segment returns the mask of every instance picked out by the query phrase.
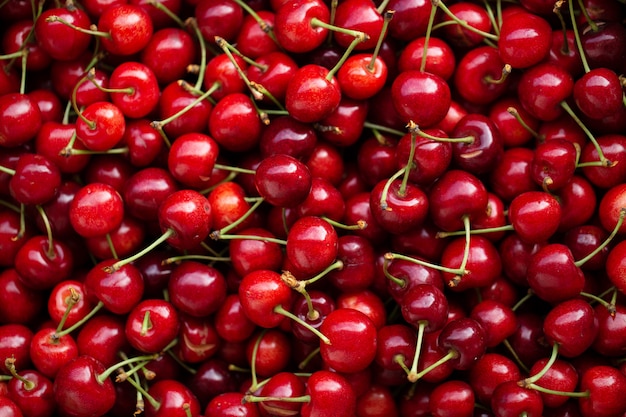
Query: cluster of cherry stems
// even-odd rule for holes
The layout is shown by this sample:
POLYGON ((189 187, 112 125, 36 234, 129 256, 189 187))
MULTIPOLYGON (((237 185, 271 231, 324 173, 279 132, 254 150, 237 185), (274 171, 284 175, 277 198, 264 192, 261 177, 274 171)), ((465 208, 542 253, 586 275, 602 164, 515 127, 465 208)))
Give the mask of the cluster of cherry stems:
POLYGON ((78 2, 7 0, 0 3, 2 30, 0 94, 0 416, 146 416, 463 417, 623 417, 626 412, 626 224, 626 108, 623 89, 626 66, 626 9, 619 0, 428 1, 424 0, 160 0, 85 0, 78 2))

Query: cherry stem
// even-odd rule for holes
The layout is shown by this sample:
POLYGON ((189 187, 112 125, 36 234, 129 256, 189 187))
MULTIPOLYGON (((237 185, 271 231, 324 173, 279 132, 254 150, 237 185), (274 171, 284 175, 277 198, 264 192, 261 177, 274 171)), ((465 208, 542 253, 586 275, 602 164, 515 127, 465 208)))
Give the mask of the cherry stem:
POLYGON ((35 205, 36 208, 44 224, 44 227, 47 233, 48 247, 46 251, 46 255, 48 259, 53 260, 56 258, 56 254, 54 250, 54 244, 52 228, 49 221, 48 217, 45 212, 41 205, 35 205))
MULTIPOLYGON (((501 35, 500 34, 500 25, 496 17, 490 4, 488 0, 483 0, 483 6, 484 6, 491 23, 493 28, 496 33, 497 36, 501 35)), ((497 1, 498 5, 500 4, 500 1, 497 1)))
POLYGON ((56 329, 57 334, 61 332, 70 313, 72 308, 80 301, 80 296, 76 290, 72 287, 69 288, 70 294, 64 301, 66 305, 66 308, 62 317, 56 329))
POLYGON ((496 79, 494 78, 490 75, 488 75, 483 78, 486 83, 499 85, 505 82, 512 71, 512 68, 510 64, 505 64, 502 69, 501 73, 500 78, 496 79))
POLYGON ((5 366, 12 376, 16 379, 22 382, 26 391, 30 391, 36 388, 36 384, 32 381, 18 374, 15 365, 16 358, 12 357, 5 360, 5 366))
POLYGON ((427 27, 424 39, 424 43, 423 47, 422 54, 419 71, 423 73, 425 69, 427 61, 427 55, 428 47, 430 39, 433 29, 434 22, 437 11, 437 7, 432 4, 427 27))
MULTIPOLYGON (((78 107, 77 98, 76 99, 78 89, 82 83, 88 80, 87 74, 86 74, 77 82, 72 91, 71 100, 73 108, 78 117, 85 123, 86 123, 91 130, 95 130, 96 126, 95 122, 88 119, 84 116, 78 107)), ((68 149, 70 145, 69 144, 65 149, 68 149)))
POLYGON ((77 26, 56 15, 46 17, 46 22, 58 22, 63 24, 77 31, 82 33, 106 38, 110 40, 112 37, 110 33, 106 32, 98 31, 96 26, 94 25, 91 26, 90 29, 85 29, 77 26))
POLYGON ((396 129, 390 128, 386 126, 376 124, 369 122, 365 121, 367 122, 364 122, 364 127, 370 129, 374 132, 381 132, 388 133, 393 135, 402 137, 407 133, 396 129))
POLYGON ((231 166, 220 164, 214 164, 214 168, 223 170, 228 171, 244 174, 252 175, 256 174, 256 171, 254 170, 242 168, 231 166))
POLYGON ((599 303, 606 308, 611 316, 614 317, 616 312, 615 303, 615 301, 609 302, 596 295, 582 291, 578 294, 580 295, 594 301, 599 303))
POLYGON ((111 252, 113 260, 114 259, 119 259, 117 252, 110 233, 106 233, 105 237, 106 237, 108 247, 111 252))
POLYGON ((517 353, 513 348, 510 343, 506 338, 502 343, 507 349, 519 367, 527 374, 530 372, 529 368, 525 365, 517 353))
POLYGON ((140 334, 144 337, 147 333, 147 332, 153 328, 153 325, 150 319, 150 310, 146 311, 143 318, 142 323, 140 334))
MULTIPOLYGON (((247 76, 240 66, 236 61, 231 51, 236 49, 220 36, 215 36, 215 40, 216 44, 220 47, 227 56, 235 68, 239 76, 244 82, 252 94, 255 100, 260 100, 263 98, 263 94, 258 90, 254 88, 247 76)), ((243 57, 243 55, 237 51, 238 55, 243 57)))
POLYGON ((406 166, 404 168, 404 173, 401 185, 398 193, 401 197, 405 196, 411 169, 412 164, 413 166, 416 149, 417 133, 419 129, 417 125, 411 120, 408 125, 408 127, 410 134, 410 147, 409 154, 406 166))
POLYGON ((14 176, 16 172, 15 170, 4 166, 0 165, 0 172, 4 173, 11 176, 14 176))
POLYGON ((508 107, 507 112, 513 116, 520 124, 524 129, 530 133, 534 138, 539 139, 541 138, 541 135, 529 126, 522 118, 519 114, 518 110, 516 108, 512 107, 508 107))
POLYGON ((598 155, 601 166, 607 167, 611 167, 615 165, 614 163, 606 158, 599 144, 594 136, 580 119, 574 112, 571 108, 567 102, 563 101, 560 104, 563 109, 568 113, 584 132, 590 140, 594 146, 598 155))
POLYGON ((626 216, 626 208, 621 208, 619 214, 617 222, 613 230, 604 242, 594 249, 593 251, 583 258, 573 263, 577 266, 575 267, 580 267, 586 262, 606 247, 614 237, 615 237, 622 225, 626 216))
POLYGON ((306 395, 295 397, 282 397, 264 396, 266 397, 255 396, 251 394, 245 394, 242 400, 242 403, 254 402, 277 401, 293 403, 305 403, 311 401, 311 395, 306 395))
POLYGON ((460 269, 456 269, 445 267, 441 265, 431 263, 423 260, 410 257, 406 255, 398 254, 400 253, 387 252, 384 256, 384 258, 390 260, 390 261, 395 259, 404 260, 420 265, 427 267, 444 272, 459 275, 464 274, 464 271, 460 269))
POLYGON ((368 223, 364 220, 358 220, 356 224, 352 225, 347 225, 336 221, 325 216, 320 217, 323 219, 333 226, 333 227, 338 228, 344 230, 362 230, 366 228, 368 223))
POLYGON ((312 17, 310 21, 311 26, 314 28, 320 27, 328 30, 341 33, 358 38, 362 38, 362 40, 366 40, 369 38, 367 35, 360 31, 348 29, 336 26, 333 24, 324 22, 316 17, 312 17))
MULTIPOLYGON (((580 34, 578 30, 578 26, 576 20, 576 16, 574 13, 573 0, 568 2, 569 10, 573 28, 574 35, 576 43, 585 73, 588 73, 590 70, 581 41, 580 34)), ((592 28, 593 32, 597 31, 597 27, 591 20, 587 14, 585 9, 581 3, 581 10, 585 10, 584 13, 587 20, 592 28)))
POLYGON ((443 138, 431 135, 424 131, 420 129, 418 125, 411 121, 408 127, 411 133, 415 132, 418 136, 435 141, 439 142, 460 143, 472 143, 476 140, 473 136, 469 136, 454 138, 443 138))
POLYGON ((243 9, 255 20, 263 32, 269 36, 274 42, 278 43, 274 33, 271 25, 270 25, 258 15, 258 13, 248 5, 245 1, 239 0, 234 0, 234 2, 238 4, 243 9))
MULTIPOLYGON (((399 170, 390 177, 386 182, 381 193, 380 202, 381 208, 386 211, 391 211, 392 209, 388 207, 387 203, 387 199, 390 187, 393 182, 406 172, 409 171, 408 166, 399 170)), ((398 194, 401 195, 400 191, 399 189, 398 194)))
POLYGON ((229 257, 217 257, 213 256, 192 254, 187 255, 173 256, 162 261, 160 265, 168 265, 176 263, 177 264, 185 260, 200 260, 210 262, 228 262, 232 259, 229 257))
POLYGON ((310 352, 297 366, 300 370, 304 369, 316 355, 318 355, 320 351, 320 347, 317 347, 310 352))
MULTIPOLYGON (((198 97, 192 102, 176 113, 166 118, 159 121, 151 121, 150 126, 158 130, 162 130, 164 126, 176 119, 188 111, 207 98, 220 87, 220 83, 216 82, 204 93, 198 97)), ((180 80, 179 85, 183 86, 187 82, 180 80)))
POLYGON ((451 349, 447 354, 438 360, 415 375, 414 379, 417 381, 425 375, 436 368, 450 360, 458 357, 458 351, 451 349))
POLYGON ((131 378, 127 380, 138 392, 142 394, 143 398, 147 399, 147 400, 153 408, 158 410, 160 408, 161 404, 152 396, 148 393, 148 392, 139 382, 132 378, 131 378))
POLYGON ((390 280, 401 288, 405 288, 407 284, 407 282, 403 279, 398 278, 392 275, 388 270, 388 268, 390 261, 391 260, 384 256, 383 261, 383 272, 386 278, 390 280))
POLYGON ((511 308, 513 310, 511 311, 516 311, 528 300, 535 294, 533 292, 530 288, 525 295, 511 308))
POLYGON ((137 372, 143 369, 151 361, 143 361, 136 364, 128 370, 123 370, 121 367, 118 371, 118 375, 116 375, 115 380, 116 383, 120 383, 125 381, 131 376, 137 374, 137 372))
POLYGON ((204 38, 198 26, 196 18, 190 18, 185 21, 187 26, 191 27, 198 40, 200 48, 200 57, 199 70, 197 80, 195 86, 196 89, 200 89, 204 81, 204 77, 206 69, 207 58, 206 49, 206 43, 204 38))
POLYGON ((282 305, 277 305, 273 311, 278 314, 280 314, 291 319, 306 328, 319 337, 321 341, 328 345, 332 344, 329 339, 317 329, 312 326, 289 311, 283 308, 282 305))
POLYGON ((175 235, 175 231, 170 228, 165 231, 161 236, 145 248, 137 253, 127 258, 120 260, 109 266, 104 268, 104 271, 108 273, 112 273, 120 269, 125 265, 130 263, 140 258, 144 255, 151 251, 171 237, 175 235))
POLYGON ((57 331, 51 336, 53 341, 53 342, 59 339, 64 336, 69 334, 81 326, 85 323, 92 317, 104 306, 103 302, 99 301, 92 309, 92 310, 81 319, 75 323, 71 326, 61 331, 57 331))
POLYGON ((497 42, 499 39, 499 37, 491 33, 485 32, 474 27, 470 25, 465 21, 460 19, 450 11, 447 7, 442 1, 438 0, 431 0, 433 6, 441 8, 444 13, 450 17, 453 21, 461 26, 466 29, 470 31, 480 35, 488 40, 497 42))
POLYGON ((236 239, 243 240, 254 240, 266 242, 276 243, 280 245, 286 245, 288 241, 276 238, 259 236, 255 235, 247 235, 225 234, 223 235, 215 232, 211 232, 210 238, 216 240, 232 240, 236 239))
MULTIPOLYGON (((501 226, 481 229, 471 229, 470 232, 471 235, 484 234, 495 232, 512 231, 514 230, 513 225, 505 225, 501 226)), ((465 235, 466 232, 464 230, 462 231, 447 232, 441 231, 437 232, 436 237, 439 238, 445 238, 455 236, 460 236, 465 235)))
POLYGON ((258 199, 244 214, 233 222, 219 230, 212 233, 218 233, 218 236, 221 236, 222 234, 226 234, 240 225, 248 219, 264 201, 263 199, 258 199))
POLYGON ((548 361, 541 370, 537 373, 533 375, 518 382, 518 385, 522 387, 527 388, 532 384, 536 383, 540 379, 548 372, 556 360, 558 356, 559 344, 555 342, 552 347, 551 355, 548 361))
POLYGON ((146 2, 150 5, 163 12, 164 13, 173 20, 176 24, 182 28, 183 28, 185 27, 185 23, 174 13, 166 6, 160 2, 155 0, 147 0, 146 2))
POLYGON ((262 339, 266 332, 264 328, 255 341, 252 352, 251 359, 251 384, 249 388, 250 391, 256 391, 258 388, 258 379, 256 371, 256 362, 258 354, 258 350, 262 339))
POLYGON ((92 82, 93 85, 100 91, 107 93, 124 93, 128 95, 132 95, 135 93, 135 89, 131 87, 122 89, 106 88, 96 82, 95 77, 96 73, 95 72, 95 68, 91 68, 87 73, 87 79, 92 82))
POLYGON ((358 44, 368 39, 368 36, 361 32, 356 32, 357 34, 344 53, 332 69, 330 69, 326 76, 326 80, 330 82, 336 73, 341 67, 343 65, 354 49, 358 44))
POLYGON ((418 368, 418 363, 420 355, 423 342, 423 337, 425 328, 428 322, 424 320, 420 320, 418 323, 417 336, 417 341, 415 353, 410 370, 407 376, 408 380, 413 383, 419 379, 417 370, 418 368))
POLYGON ((567 38, 567 26, 564 18, 561 11, 563 4, 565 0, 558 0, 554 6, 553 11, 557 16, 560 22, 562 31, 563 39, 563 44, 561 48, 561 53, 565 55, 569 54, 570 49, 569 44, 567 38))
MULTIPOLYGON (((596 23, 590 17, 586 8, 581 0, 578 0, 579 8, 585 19, 593 31, 596 32, 598 31, 598 27, 596 23)), ((574 17, 573 12, 573 6, 571 6, 570 9, 570 13, 572 14, 572 18, 574 17)), ((573 2, 569 1, 570 5, 573 2)), ((576 20, 572 20, 573 22, 576 20)))
MULTIPOLYGON (((383 25, 377 43, 373 52, 369 63, 366 68, 370 73, 374 73, 375 61, 378 56, 388 28, 389 24, 392 19, 395 12, 394 10, 386 10, 383 14, 383 25)), ((386 0, 382 3, 385 5, 390 0, 386 0)))
POLYGON ((533 389, 540 392, 547 394, 564 396, 572 398, 586 398, 590 396, 590 391, 578 392, 567 392, 554 390, 547 388, 545 388, 535 384, 530 384, 525 388, 533 389))

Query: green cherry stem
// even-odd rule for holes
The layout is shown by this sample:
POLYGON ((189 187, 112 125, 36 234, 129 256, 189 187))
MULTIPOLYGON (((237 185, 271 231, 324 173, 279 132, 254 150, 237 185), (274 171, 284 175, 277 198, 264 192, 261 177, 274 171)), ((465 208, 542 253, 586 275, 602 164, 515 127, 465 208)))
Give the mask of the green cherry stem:
POLYGON ((428 323, 427 321, 422 320, 418 322, 417 341, 415 354, 412 363, 411 367, 407 376, 408 380, 413 383, 419 379, 417 370, 418 368, 418 363, 421 351, 423 341, 423 337, 425 328, 428 323))
POLYGON ((614 237, 615 237, 622 225, 626 216, 626 208, 621 208, 619 214, 618 220, 613 230, 610 235, 606 238, 604 242, 597 247, 590 253, 586 256, 581 259, 574 262, 577 267, 580 267, 586 262, 606 247, 614 237))

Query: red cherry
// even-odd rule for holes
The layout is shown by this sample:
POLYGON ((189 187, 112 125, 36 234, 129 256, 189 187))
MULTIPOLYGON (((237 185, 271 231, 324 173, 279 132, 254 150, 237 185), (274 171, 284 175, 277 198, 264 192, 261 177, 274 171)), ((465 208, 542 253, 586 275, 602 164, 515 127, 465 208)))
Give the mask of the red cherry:
POLYGON ((579 387, 581 391, 586 391, 590 394, 585 398, 580 398, 578 402, 581 414, 585 417, 597 416, 604 417, 619 415, 623 413, 626 408, 626 399, 618 394, 626 384, 626 377, 615 368, 607 366, 594 366, 581 375, 579 387))
POLYGON ((548 22, 541 17, 537 15, 529 13, 514 13, 503 20, 500 30, 500 34, 498 42, 498 47, 502 60, 514 68, 528 68, 542 61, 548 55, 551 45, 551 38, 552 30, 548 22))
MULTIPOLYGON (((339 86, 334 76, 328 79, 329 74, 329 70, 319 65, 310 64, 301 67, 295 72, 288 85, 285 95, 285 108, 293 118, 301 122, 308 123, 319 121, 330 115, 335 108, 339 105, 341 97, 339 86)), ((298 2, 294 1, 289 4, 298 2)))
POLYGON ((77 192, 70 206, 69 215, 72 226, 77 233, 84 237, 94 237, 107 234, 117 228, 121 223, 124 213, 122 200, 120 195, 112 186, 101 183, 91 183, 86 185, 77 192))
POLYGON ((132 4, 121 4, 111 6, 103 11, 98 20, 98 30, 109 35, 102 37, 101 41, 104 49, 113 54, 126 56, 134 54, 142 50, 148 43, 153 33, 154 28, 150 15, 140 6, 132 4))
POLYGON ((161 351, 177 337, 180 325, 179 314, 172 304, 164 300, 154 299, 146 299, 134 305, 127 317, 125 327, 125 334, 130 345, 134 348, 142 352, 149 353, 156 353, 161 351))
POLYGON ((338 251, 338 238, 337 233, 333 226, 325 220, 321 218, 313 216, 307 216, 299 219, 293 224, 287 237, 286 252, 287 258, 293 267, 293 273, 297 276, 300 274, 311 276, 320 272, 330 265, 336 259, 338 251), (315 252, 314 258, 310 255, 315 252))
POLYGON ((411 121, 415 122, 419 127, 430 127, 442 121, 446 115, 450 106, 451 100, 451 94, 448 86, 444 79, 436 75, 415 70, 410 70, 399 74, 394 80, 392 86, 392 93, 394 105, 396 110, 406 122, 411 121))

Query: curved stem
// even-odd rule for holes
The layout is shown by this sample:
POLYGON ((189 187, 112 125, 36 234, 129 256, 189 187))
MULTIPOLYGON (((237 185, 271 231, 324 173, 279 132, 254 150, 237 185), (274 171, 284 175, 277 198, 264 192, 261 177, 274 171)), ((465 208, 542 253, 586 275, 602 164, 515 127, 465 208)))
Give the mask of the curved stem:
POLYGON ((289 318, 299 324, 306 328, 319 337, 322 342, 328 345, 332 344, 329 339, 317 329, 307 323, 292 313, 285 309, 281 305, 277 305, 274 309, 274 312, 282 315, 289 318))
POLYGON ((410 382, 417 382, 418 371, 417 373, 419 359, 423 342, 423 337, 425 328, 427 324, 427 321, 421 321, 418 323, 417 340, 416 349, 414 359, 413 357, 412 365, 410 369, 407 377, 410 382))
POLYGON ((606 238, 604 242, 597 247, 589 254, 583 258, 573 263, 578 267, 580 267, 586 262, 606 247, 614 237, 615 237, 622 225, 626 216, 626 208, 621 208, 619 214, 618 220, 613 230, 610 235, 606 238))

